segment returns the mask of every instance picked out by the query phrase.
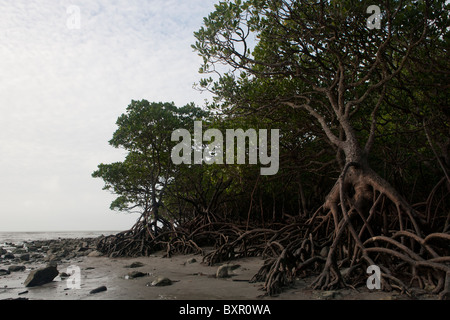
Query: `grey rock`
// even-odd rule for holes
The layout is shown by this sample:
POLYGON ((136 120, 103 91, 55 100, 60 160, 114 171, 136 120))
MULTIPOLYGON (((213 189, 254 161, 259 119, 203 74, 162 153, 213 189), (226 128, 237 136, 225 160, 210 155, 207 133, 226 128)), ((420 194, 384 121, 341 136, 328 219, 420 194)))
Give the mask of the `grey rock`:
POLYGON ((6 259, 14 259, 15 257, 15 255, 13 253, 7 252, 4 257, 6 259))
POLYGON ((104 255, 100 252, 95 250, 96 251, 93 251, 86 256, 90 257, 99 257, 104 255))
POLYGON ((126 279, 133 279, 135 278, 147 276, 147 274, 142 272, 136 271, 131 271, 133 272, 129 272, 127 275, 128 278, 126 279))
POLYGON ((7 253, 7 250, 3 249, 5 248, 0 247, 0 255, 3 255, 7 253))
POLYGON ((340 295, 341 294, 337 291, 324 291, 319 293, 319 297, 322 299, 329 300, 338 298, 340 295))
POLYGON ((30 255, 29 253, 25 253, 20 256, 20 260, 25 261, 29 261, 30 259, 30 255))
POLYGON ((48 254, 44 259, 44 261, 50 262, 53 261, 57 261, 61 259, 56 255, 52 253, 50 254, 48 254))
POLYGON ((21 248, 15 248, 17 249, 13 250, 13 253, 16 254, 23 254, 27 252, 25 249, 21 248))
POLYGON ((173 282, 169 278, 160 276, 162 277, 159 277, 151 283, 151 286, 165 286, 172 285, 173 282))
POLYGON ((22 265, 13 265, 8 267, 8 271, 12 272, 16 272, 25 271, 26 269, 26 267, 22 265))
POLYGON ((10 273, 10 271, 9 270, 1 269, 0 270, 0 276, 9 275, 10 273))
POLYGON ((223 265, 219 267, 218 268, 216 272, 216 278, 226 278, 231 276, 232 272, 232 270, 234 270, 240 267, 239 265, 223 265))
POLYGON ((186 263, 188 264, 192 264, 197 262, 198 261, 194 258, 191 258, 187 260, 186 263))
POLYGON ((54 266, 47 266, 49 267, 42 268, 35 270, 31 271, 24 283, 25 287, 30 287, 39 286, 53 281, 53 279, 60 273, 56 270, 58 269, 54 266))
POLYGON ((125 268, 138 268, 144 266, 144 264, 140 262, 134 262, 130 265, 125 266, 125 268))
POLYGON ((325 258, 328 256, 329 248, 330 247, 326 246, 322 248, 319 254, 321 254, 319 255, 325 258))
POLYGON ((90 291, 90 294, 95 294, 100 292, 107 291, 107 287, 106 286, 102 286, 100 287, 99 287, 90 291))

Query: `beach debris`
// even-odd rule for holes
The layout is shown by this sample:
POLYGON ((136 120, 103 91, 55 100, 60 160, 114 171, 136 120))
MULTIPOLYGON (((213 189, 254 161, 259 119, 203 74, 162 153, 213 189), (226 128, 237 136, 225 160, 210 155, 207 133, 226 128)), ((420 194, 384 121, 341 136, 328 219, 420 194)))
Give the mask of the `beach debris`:
POLYGON ((39 286, 53 281, 53 280, 59 273, 55 265, 51 265, 46 267, 31 271, 24 283, 25 287, 30 287, 39 286))
POLYGON ((27 290, 25 291, 19 292, 18 295, 21 295, 26 294, 30 291, 27 290))
POLYGON ((25 271, 26 269, 26 267, 22 265, 13 265, 8 267, 8 271, 12 272, 16 272, 25 271))
POLYGON ((150 286, 165 286, 172 285, 173 281, 166 277, 160 276, 152 282, 145 285, 150 286))
POLYGON ((231 276, 233 270, 234 270, 240 267, 240 265, 230 265, 226 264, 228 265, 223 265, 218 267, 216 274, 216 278, 226 278, 231 276))
POLYGON ((100 292, 107 291, 107 287, 105 286, 101 286, 97 288, 90 291, 90 294, 95 294, 100 292))

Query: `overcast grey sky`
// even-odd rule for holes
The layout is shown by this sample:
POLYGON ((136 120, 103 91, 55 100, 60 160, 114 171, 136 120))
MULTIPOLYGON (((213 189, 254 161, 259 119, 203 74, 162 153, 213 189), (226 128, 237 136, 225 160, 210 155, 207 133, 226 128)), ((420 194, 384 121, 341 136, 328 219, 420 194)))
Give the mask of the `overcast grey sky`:
POLYGON ((102 189, 103 181, 90 177, 98 164, 122 160, 125 152, 109 147, 108 142, 116 128, 115 121, 132 100, 172 101, 180 107, 192 101, 201 106, 208 97, 191 88, 200 78, 198 70, 202 59, 189 47, 195 41, 192 33, 201 27, 203 17, 213 10, 216 0, 20 0, 0 1, 0 231, 126 230, 134 224, 137 216, 109 211, 109 204, 115 197, 102 189), (79 9, 79 20, 73 8, 79 9))

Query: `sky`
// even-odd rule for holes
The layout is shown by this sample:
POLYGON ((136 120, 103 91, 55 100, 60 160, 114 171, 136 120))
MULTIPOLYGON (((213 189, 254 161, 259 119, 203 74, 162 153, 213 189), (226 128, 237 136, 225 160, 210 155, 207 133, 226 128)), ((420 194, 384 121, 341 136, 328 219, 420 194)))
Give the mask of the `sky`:
POLYGON ((126 151, 112 148, 108 143, 117 127, 115 122, 132 100, 174 102, 178 107, 194 101, 200 107, 210 96, 193 89, 193 84, 200 80, 199 68, 202 60, 190 47, 195 41, 193 33, 202 27, 203 18, 213 11, 216 0, 0 0, 0 231, 54 231, 127 230, 134 224, 139 215, 110 211, 109 206, 115 195, 101 189, 104 181, 90 177, 98 164, 122 161, 126 151))

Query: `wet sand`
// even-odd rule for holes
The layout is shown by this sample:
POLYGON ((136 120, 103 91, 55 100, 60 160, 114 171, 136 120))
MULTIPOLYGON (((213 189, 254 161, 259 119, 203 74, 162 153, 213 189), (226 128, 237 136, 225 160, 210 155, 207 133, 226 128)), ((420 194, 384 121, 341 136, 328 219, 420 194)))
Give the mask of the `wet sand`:
MULTIPOLYGON (((13 272, 8 275, 0 276, 0 299, 11 299, 24 298, 32 300, 241 300, 346 300, 407 300, 411 298, 398 292, 384 292, 375 290, 371 291, 364 287, 353 289, 343 289, 336 291, 325 291, 313 290, 308 286, 314 278, 297 279, 293 287, 285 289, 281 294, 274 297, 264 296, 263 283, 249 283, 249 281, 262 265, 264 261, 259 257, 239 259, 230 263, 240 265, 238 269, 233 270, 229 278, 215 278, 218 266, 208 266, 201 263, 203 257, 199 255, 179 255, 169 258, 162 258, 162 252, 149 257, 131 258, 116 258, 84 256, 58 262, 58 272, 68 272, 67 267, 76 266, 80 271, 80 288, 70 288, 75 282, 57 276, 52 282, 38 287, 26 288, 23 283, 32 269, 46 266, 45 261, 37 264, 28 264, 25 271, 13 272), (171 285, 165 286, 152 286, 151 283, 159 277, 166 277, 173 281, 171 285), (136 271, 148 274, 140 278, 127 279, 126 274, 136 271), (94 294, 89 291, 105 285, 108 290, 94 294), (131 264, 139 261, 143 266, 136 268, 126 268, 131 264), (196 259, 194 263, 186 262, 192 258, 196 259)), ((436 295, 424 294, 419 299, 438 299, 436 295)), ((0 264, 0 269, 5 267, 0 264)))

